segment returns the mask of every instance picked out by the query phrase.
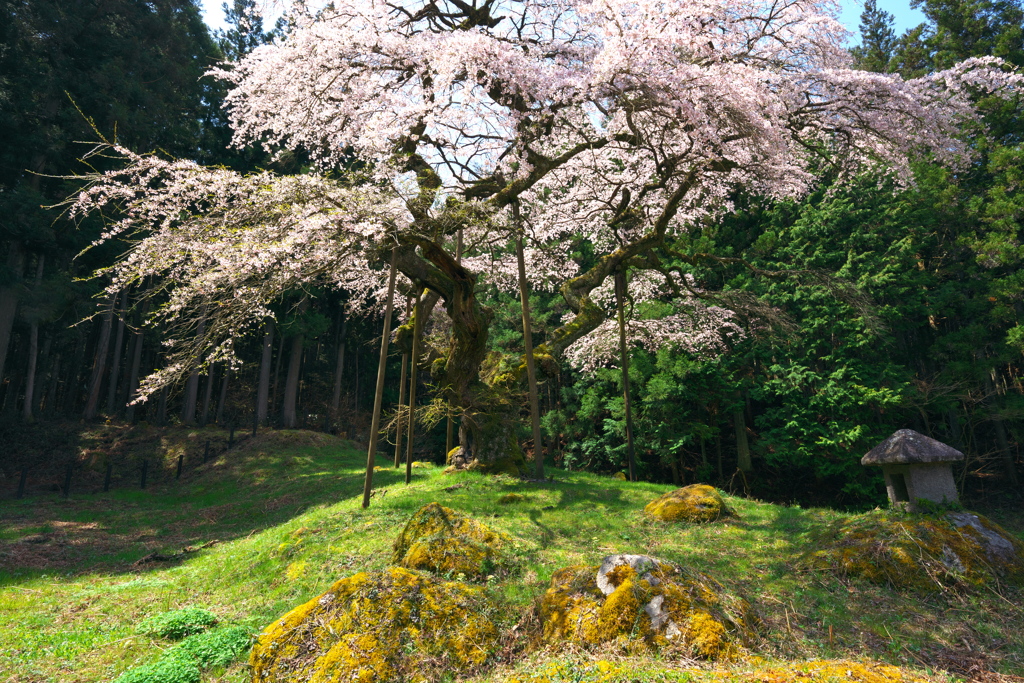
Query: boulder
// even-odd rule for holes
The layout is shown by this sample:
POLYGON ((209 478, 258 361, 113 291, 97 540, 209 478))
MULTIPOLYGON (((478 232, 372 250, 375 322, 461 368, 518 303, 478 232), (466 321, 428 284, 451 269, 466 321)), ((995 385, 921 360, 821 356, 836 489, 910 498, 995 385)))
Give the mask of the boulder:
POLYGON ((336 582, 327 592, 299 606, 268 626, 259 637, 251 652, 252 683, 324 683, 335 681, 366 683, 389 680, 434 679, 471 670, 484 663, 497 646, 498 630, 488 615, 481 590, 459 582, 447 582, 423 573, 393 566, 380 572, 360 573, 336 582))
POLYGON ((544 640, 553 644, 599 645, 613 642, 632 654, 663 648, 679 648, 692 655, 710 659, 728 659, 755 637, 759 622, 746 600, 730 595, 712 578, 657 558, 643 555, 614 555, 606 558, 600 566, 573 566, 557 571, 542 600, 540 609, 544 640))
POLYGON ((678 521, 701 522, 713 521, 732 514, 719 493, 714 487, 706 485, 691 485, 667 493, 647 504, 644 509, 646 513, 663 521, 673 522, 678 521))
POLYGON ((954 512, 930 515, 910 515, 897 512, 875 512, 855 517, 832 528, 824 541, 824 546, 808 555, 804 561, 814 567, 862 577, 876 583, 888 583, 900 588, 910 588, 930 591, 953 587, 979 587, 999 580, 1024 585, 1024 544, 983 516, 968 512, 954 512))
POLYGON ((425 506, 415 513, 403 529, 394 543, 393 562, 402 567, 424 570, 452 576, 462 574, 466 577, 479 578, 489 575, 502 563, 502 548, 510 539, 481 523, 435 502, 425 506))

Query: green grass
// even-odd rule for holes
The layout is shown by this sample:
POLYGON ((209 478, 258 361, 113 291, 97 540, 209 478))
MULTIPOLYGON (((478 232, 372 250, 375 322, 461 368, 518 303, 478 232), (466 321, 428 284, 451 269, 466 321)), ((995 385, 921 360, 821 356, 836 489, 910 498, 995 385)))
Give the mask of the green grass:
MULTIPOLYGON (((528 613, 556 570, 571 563, 599 563, 602 557, 617 552, 647 553, 696 567, 753 600, 769 629, 757 653, 770 659, 871 658, 926 670, 939 667, 967 669, 963 662, 983 661, 988 668, 1008 674, 1024 674, 1024 622, 1019 591, 924 596, 796 568, 795 559, 812 548, 824 526, 848 516, 838 511, 777 506, 738 498, 726 499, 739 517, 707 525, 667 525, 645 518, 641 507, 671 486, 626 482, 591 474, 552 470, 554 482, 536 483, 470 474, 443 475, 440 468, 415 468, 410 486, 390 467, 374 476, 377 487, 370 509, 360 507, 365 454, 346 441, 313 433, 281 432, 258 436, 175 482, 170 478, 145 491, 123 488, 104 494, 43 495, 0 502, 0 681, 109 681, 133 667, 155 663, 175 643, 136 631, 142 619, 178 608, 201 607, 215 613, 222 626, 245 626, 257 632, 276 617, 327 589, 338 578, 389 564, 392 541, 406 520, 422 505, 436 500, 513 536, 520 570, 511 577, 493 579, 487 589, 506 604, 510 622, 528 613), (155 551, 172 560, 132 564, 155 551), (519 493, 527 500, 500 505, 499 497, 519 493), (26 543, 19 539, 43 535, 44 542, 26 543), (210 547, 174 555, 214 540, 210 547)), ((202 680, 245 681, 245 661, 206 669, 202 680)), ((516 666, 537 666, 539 654, 481 673, 480 681, 500 681, 516 666)), ((991 517, 1019 535, 1024 526, 1019 512, 995 511, 991 517)), ((648 661, 635 667, 652 670, 672 665, 648 661)))

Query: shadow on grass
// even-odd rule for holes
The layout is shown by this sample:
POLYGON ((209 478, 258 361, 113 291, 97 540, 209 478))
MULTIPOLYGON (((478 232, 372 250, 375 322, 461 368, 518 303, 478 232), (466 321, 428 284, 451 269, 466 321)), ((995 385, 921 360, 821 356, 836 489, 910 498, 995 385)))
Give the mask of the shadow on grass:
MULTIPOLYGON (((215 460, 198 467, 181 480, 162 481, 145 489, 116 489, 107 493, 73 494, 66 500, 58 494, 35 495, 19 500, 0 501, 0 586, 16 584, 37 576, 105 571, 114 573, 143 572, 167 567, 191 554, 182 550, 212 541, 222 542, 243 537, 282 523, 309 508, 361 495, 365 455, 350 442, 319 433, 267 432, 242 443, 215 460), (134 563, 153 553, 174 559, 134 563)), ((376 472, 374 482, 377 488, 404 482, 404 471, 387 469, 376 472)))

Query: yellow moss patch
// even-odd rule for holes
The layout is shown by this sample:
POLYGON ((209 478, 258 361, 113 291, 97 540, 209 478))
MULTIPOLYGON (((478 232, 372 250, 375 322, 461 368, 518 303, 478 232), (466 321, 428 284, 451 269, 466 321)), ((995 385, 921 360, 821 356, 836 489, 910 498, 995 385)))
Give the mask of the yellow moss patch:
POLYGON ((848 660, 814 660, 812 661, 786 663, 778 666, 764 667, 749 671, 737 671, 728 673, 718 680, 744 682, 802 683, 807 681, 828 682, 885 683, 924 683, 927 679, 899 667, 873 662, 859 662, 848 660))
POLYGON ((484 663, 496 647, 498 631, 486 612, 480 590, 461 583, 447 582, 403 568, 394 567, 373 574, 361 573, 337 582, 326 593, 300 606, 266 628, 257 641, 250 658, 253 683, 325 683, 339 681, 369 682, 423 677, 436 678, 443 673, 464 672, 484 663))
POLYGON ((955 512, 937 515, 914 515, 897 512, 872 512, 849 520, 831 529, 822 549, 810 553, 803 561, 810 566, 863 577, 875 583, 889 583, 897 587, 924 590, 939 590, 951 587, 979 587, 997 579, 1017 584, 1024 584, 1024 545, 983 516, 965 512, 955 512))
POLYGON ((499 504, 506 505, 525 502, 530 499, 526 496, 521 494, 509 493, 498 498, 497 503, 499 504))
POLYGON ((306 574, 307 564, 305 561, 297 561, 289 564, 285 572, 286 578, 290 581, 296 580, 306 574))
POLYGON ((435 502, 421 508, 408 522, 396 540, 394 546, 393 561, 400 566, 452 575, 463 574, 468 577, 482 577, 492 573, 502 562, 502 548, 509 538, 492 530, 485 525, 435 502))
POLYGON ((627 475, 625 473, 621 472, 617 472, 613 475, 613 479, 624 481, 628 480, 627 479, 627 475))
POLYGON ((738 646, 748 643, 755 637, 759 622, 746 601, 728 594, 721 585, 707 576, 661 561, 641 573, 627 565, 617 566, 607 573, 611 593, 606 596, 598 586, 597 578, 599 567, 575 565, 556 572, 549 588, 542 599, 540 609, 544 640, 552 644, 567 643, 590 646, 615 642, 624 651, 635 654, 655 649, 680 649, 705 659, 729 659, 738 652, 738 646))
POLYGON ((646 513, 658 519, 671 522, 678 521, 703 522, 713 521, 731 514, 720 494, 714 487, 706 485, 690 485, 665 494, 647 504, 644 509, 646 513))
MULTIPOLYGON (((776 666, 759 666, 755 668, 705 669, 672 670, 669 680, 690 681, 694 683, 928 683, 928 679, 902 668, 873 662, 858 662, 847 660, 816 660, 812 661, 784 663, 776 666)), ((631 683, 638 679, 636 667, 601 660, 593 663, 559 662, 545 664, 536 671, 507 678, 505 683, 563 683, 570 680, 579 683, 631 683)))
POLYGON ((564 662, 549 663, 538 672, 521 676, 516 676, 506 679, 505 683, 562 683, 568 681, 592 683, 609 683, 613 681, 621 680, 622 676, 631 674, 632 670, 627 671, 621 667, 604 660, 600 660, 594 663, 577 664, 564 662))

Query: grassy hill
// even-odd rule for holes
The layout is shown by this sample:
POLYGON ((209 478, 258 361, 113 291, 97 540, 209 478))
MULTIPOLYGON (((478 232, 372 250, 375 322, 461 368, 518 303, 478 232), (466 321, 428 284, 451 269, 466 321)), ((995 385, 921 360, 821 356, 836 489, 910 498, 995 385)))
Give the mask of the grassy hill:
MULTIPOLYGON (((650 554, 698 568, 753 601, 768 628, 756 656, 715 671, 695 662, 620 659, 610 652, 519 652, 514 638, 500 660, 473 680, 499 681, 541 670, 549 680, 617 680, 615 671, 630 671, 626 680, 688 680, 739 676, 756 666, 763 672, 788 662, 821 659, 875 660, 909 667, 935 680, 985 671, 1024 675, 1024 595, 1012 589, 916 594, 800 568, 795 560, 813 548, 824 528, 850 515, 830 510, 777 506, 739 498, 726 499, 739 516, 708 525, 663 524, 641 514, 644 504, 673 487, 623 481, 591 474, 552 470, 553 481, 539 483, 470 474, 443 475, 439 467, 417 467, 408 486, 401 472, 387 467, 375 475, 377 488, 370 509, 360 509, 364 455, 352 443, 318 433, 274 431, 246 440, 207 464, 188 470, 179 482, 166 476, 145 491, 126 487, 103 493, 42 494, 0 501, 0 681, 110 681, 128 668, 155 661, 170 643, 135 631, 145 617, 186 606, 205 607, 223 622, 259 630, 286 611, 326 590, 336 579, 363 570, 384 568, 389 562, 392 542, 407 519, 420 507, 435 500, 513 536, 517 569, 510 577, 493 577, 485 589, 502 604, 508 628, 530 629, 529 612, 557 569, 576 563, 598 564, 605 555, 625 552, 650 554), (509 493, 522 494, 523 500, 502 505, 498 500, 509 493)), ((167 429, 158 436, 166 472, 178 452, 211 438, 223 440, 222 432, 167 429)), ((246 663, 242 661, 206 670, 203 681, 246 681, 246 663)), ((1016 512, 982 511, 1020 537, 1024 516, 1016 512)))

